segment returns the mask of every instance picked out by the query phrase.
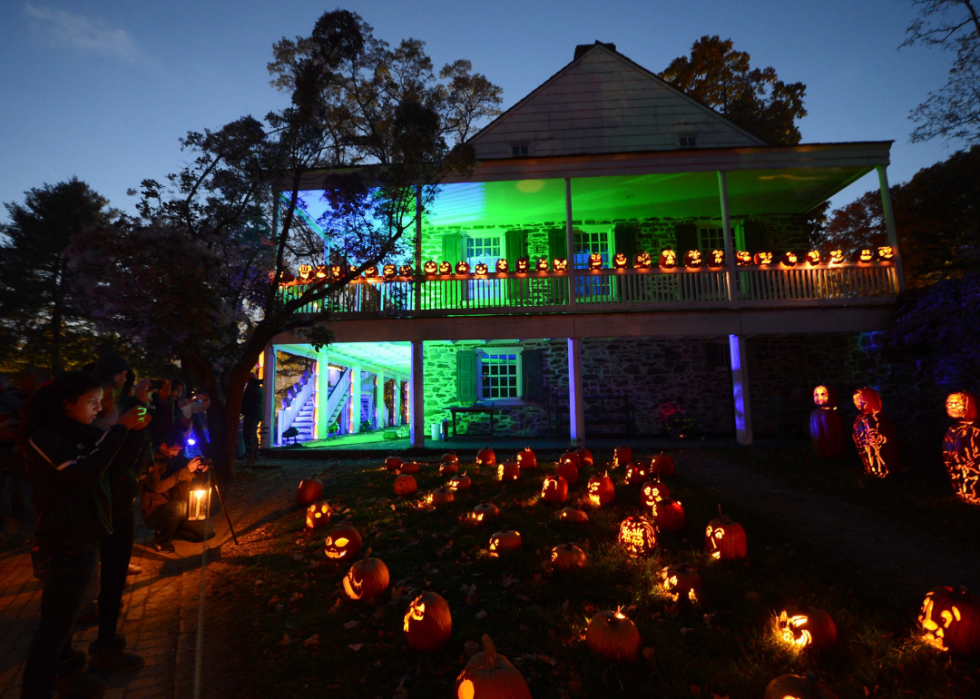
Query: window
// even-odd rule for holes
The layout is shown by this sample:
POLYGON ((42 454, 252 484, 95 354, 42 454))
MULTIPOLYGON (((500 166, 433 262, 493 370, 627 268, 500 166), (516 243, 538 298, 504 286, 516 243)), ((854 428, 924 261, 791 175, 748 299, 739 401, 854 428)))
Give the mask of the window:
POLYGON ((712 370, 719 369, 727 370, 730 369, 729 347, 727 342, 723 343, 719 342, 707 342, 705 346, 707 368, 712 370))
MULTIPOLYGON (((490 271, 494 271, 497 260, 503 257, 503 237, 499 234, 485 234, 477 235, 467 234, 463 239, 463 255, 471 270, 475 270, 478 263, 485 263, 490 271)), ((481 298, 485 298, 490 291, 487 281, 471 278, 468 284, 468 299, 481 298)))
POLYGON ((529 155, 529 144, 512 144, 511 151, 513 156, 525 156, 529 155))
POLYGON ((518 348, 495 348, 480 351, 478 355, 479 361, 479 399, 491 401, 510 400, 519 400, 521 396, 521 368, 520 364, 521 352, 518 348))
POLYGON ((696 136, 680 136, 679 139, 679 144, 681 148, 696 148, 696 136))
POLYGON ((705 252, 716 249, 721 250, 725 249, 724 231, 722 227, 712 225, 698 227, 698 249, 705 252))
MULTIPOLYGON (((574 262, 574 268, 581 270, 588 269, 588 263, 591 252, 602 254, 603 268, 609 268, 613 252, 610 240, 610 234, 608 230, 581 230, 575 229, 574 234, 575 247, 574 262)), ((608 277, 576 277, 576 296, 610 296, 610 281, 608 277)))

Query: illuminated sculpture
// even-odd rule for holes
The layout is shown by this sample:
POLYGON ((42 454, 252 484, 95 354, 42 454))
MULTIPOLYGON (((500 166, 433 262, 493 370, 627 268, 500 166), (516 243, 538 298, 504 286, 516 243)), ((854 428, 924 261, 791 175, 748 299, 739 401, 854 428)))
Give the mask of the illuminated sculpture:
POLYGON ((748 266, 752 264, 753 258, 751 252, 742 250, 736 252, 736 266, 748 266))
POLYGON ((465 261, 459 261, 456 266, 456 275, 469 275, 470 271, 470 265, 465 261))
POLYGON ((390 263, 383 266, 383 276, 385 280, 391 280, 395 278, 397 274, 397 269, 395 265, 390 263))
POLYGON ((354 557, 361 550, 362 539, 357 529, 348 524, 342 524, 335 527, 325 540, 324 545, 325 556, 334 560, 348 560, 354 557))
POLYGON ((618 270, 625 269, 628 267, 629 262, 628 258, 625 254, 621 252, 617 252, 614 256, 613 261, 613 267, 618 270))
POLYGON ((399 276, 406 277, 410 278, 414 276, 414 270, 411 264, 404 264, 399 267, 399 276))
POLYGON ((806 260, 809 266, 815 266, 821 264, 821 256, 820 252, 816 250, 811 250, 806 255, 806 260))
POLYGON ((649 467, 640 462, 634 462, 626 467, 625 482, 628 485, 635 485, 642 484, 649 475, 649 467))
POLYGON ((595 506, 600 506, 612 504, 615 500, 615 486, 607 471, 603 476, 596 475, 590 478, 588 482, 588 495, 590 503, 595 506))
POLYGON ((589 650, 610 660, 634 662, 638 659, 641 646, 641 637, 635 625, 618 608, 616 612, 606 611, 598 613, 590 620, 586 633, 586 643, 589 650))
POLYGON ((864 466, 865 474, 884 479, 890 472, 898 467, 898 454, 895 430, 890 420, 882 411, 882 403, 879 395, 873 388, 865 387, 854 392, 853 401, 860 414, 856 418, 853 427, 853 439, 864 466))
POLYGON ((882 246, 877 248, 876 255, 876 260, 883 262, 891 262, 894 258, 894 249, 890 246, 882 246))
POLYGON ((813 394, 813 401, 817 407, 812 411, 810 419, 810 429, 813 448, 819 459, 834 459, 843 457, 844 444, 843 421, 837 409, 837 397, 836 392, 833 388, 820 385, 815 388, 813 394))
POLYGON ((684 257, 684 266, 689 269, 700 269, 703 263, 703 259, 699 250, 689 250, 684 257))
POLYGON ((954 589, 948 586, 941 586, 933 589, 926 595, 918 619, 922 634, 920 638, 924 642, 940 650, 965 655, 970 655, 980 652, 980 598, 968 592, 963 588, 954 589))
POLYGON ((800 606, 795 608, 783 609, 776 620, 776 631, 777 639, 791 649, 796 651, 807 650, 824 650, 831 647, 837 642, 838 634, 837 627, 830 615, 823 611, 800 606))
POLYGON ((635 269, 652 269, 652 260, 651 255, 647 252, 640 252, 635 255, 633 265, 635 269))
POLYGON ((368 548, 363 559, 354 563, 343 580, 343 587, 348 597, 353 600, 361 600, 368 601, 383 593, 389 585, 390 575, 387 566, 379 559, 370 557, 372 550, 368 548))
POLYGON ((588 270, 597 270, 602 269, 603 265, 603 261, 601 253, 590 253, 588 261, 588 270))
POLYGON ((559 520, 562 522, 577 524, 587 524, 589 520, 587 513, 581 510, 569 507, 566 507, 561 510, 558 516, 559 520))
POLYGON ((495 519, 499 516, 499 509, 492 503, 481 503, 474 508, 474 510, 460 517, 460 522, 465 525, 472 526, 478 526, 487 521, 495 519))
POLYGON ((497 273, 507 273, 509 269, 509 265, 507 259, 501 258, 497 260, 495 268, 497 273))
POLYGON ((438 271, 438 265, 434 260, 429 260, 424 263, 423 268, 424 274, 427 276, 435 276, 438 271))
POLYGON ((480 699, 484 698, 515 699, 532 699, 526 682, 521 674, 506 657, 497 654, 494 644, 488 635, 483 635, 482 640, 483 651, 475 654, 468 661, 456 680, 454 695, 457 699, 480 699))
POLYGON ((563 503, 567 500, 568 490, 568 484, 566 480, 560 476, 546 476, 543 482, 541 497, 544 502, 555 503, 563 503))
POLYGON ((563 273, 567 271, 568 265, 566 258, 555 258, 553 262, 553 267, 555 272, 563 273))
POLYGON ((341 279, 344 275, 344 270, 342 265, 330 265, 330 275, 332 279, 337 280, 341 279))
POLYGON ((579 461, 578 467, 582 468, 591 468, 594 464, 594 459, 592 453, 585 447, 580 447, 573 452, 578 457, 579 461))
POLYGON ((658 480, 645 481, 642 486, 641 491, 641 500, 644 506, 648 508, 655 508, 657 504, 662 500, 670 497, 670 493, 669 488, 658 480))
POLYGON ((403 475, 398 476, 395 480, 394 485, 394 491, 396 495, 407 495, 416 492, 417 488, 417 484, 415 478, 411 475, 403 475))
POLYGON ((307 529, 312 530, 326 526, 330 519, 331 514, 330 505, 325 501, 319 501, 312 504, 307 508, 305 524, 307 529))
POLYGON ((539 272, 547 272, 549 269, 549 261, 547 257, 539 257, 536 262, 536 270, 539 272))
POLYGON ((313 278, 314 273, 314 269, 312 265, 307 264, 299 265, 299 278, 302 282, 307 283, 313 278))
POLYGON ((978 412, 976 398, 971 393, 957 392, 949 395, 946 402, 947 415, 956 422, 947 429, 943 444, 943 460, 957 496, 968 503, 980 505, 980 493, 978 493, 978 481, 980 481, 980 427, 977 423, 978 412))
POLYGON ((448 641, 452 632, 452 622, 449 606, 445 599, 435 592, 427 591, 416 597, 409 606, 404 617, 403 630, 407 643, 412 650, 429 651, 436 650, 448 641))
POLYGON ((725 265, 725 255, 724 250, 717 249, 710 251, 707 260, 707 265, 709 269, 713 269, 715 270, 723 268, 725 265))
POLYGON ((504 530, 494 533, 491 537, 488 547, 491 557, 495 557, 500 555, 517 551, 522 548, 522 538, 519 532, 515 530, 504 530))
POLYGON ((479 276, 486 276, 489 272, 488 266, 485 263, 481 262, 475 266, 475 274, 479 276))
POLYGON ((297 504, 304 507, 312 504, 321 498, 323 494, 323 486, 322 482, 316 479, 302 479, 298 487, 296 497, 297 504))
POLYGON ((315 268, 314 275, 316 279, 325 279, 328 275, 328 267, 325 265, 320 265, 315 268))
POLYGON ((873 251, 869 248, 863 248, 856 253, 856 261, 861 264, 870 264, 874 259, 874 255, 873 251))
POLYGON ((702 583, 701 577, 698 572, 686 563, 667 566, 660 571, 660 586, 664 593, 673 601, 697 606, 701 595, 702 583))
POLYGON ((515 461, 510 461, 508 462, 501 462, 498 467, 498 479, 501 481, 516 480, 520 479, 520 465, 515 461))
POLYGON ((838 699, 836 695, 824 685, 818 681, 815 673, 809 671, 806 676, 787 674, 781 675, 772 680, 766 688, 763 699, 838 699))
POLYGON ((706 527, 705 536, 705 550, 712 559, 724 561, 737 561, 747 557, 747 542, 744 530, 739 523, 733 521, 726 515, 722 514, 719 506, 719 518, 711 520, 706 527))
POLYGON ((439 265, 438 271, 441 276, 451 276, 453 273, 453 267, 451 263, 447 261, 442 261, 439 265))
POLYGON ((644 556, 653 550, 657 544, 657 534, 656 527, 647 519, 643 517, 635 517, 629 516, 620 525, 618 540, 621 545, 629 556, 634 557, 644 556))
POLYGON ((372 265, 365 268, 364 273, 365 278, 376 278, 378 275, 378 270, 376 265, 372 265))
POLYGON ((587 557, 584 551, 580 548, 572 544, 565 544, 554 547, 551 551, 550 560, 553 569, 562 572, 572 572, 583 569, 587 567, 587 557))
POLYGON ((527 274, 530 270, 530 265, 528 257, 522 257, 517 259, 516 264, 516 272, 519 274, 527 274))
POLYGON ((830 254, 830 264, 841 264, 844 262, 843 251, 839 249, 832 250, 830 254))
POLYGON ((758 266, 767 266, 772 264, 773 258, 773 252, 764 251, 762 252, 757 252, 753 257, 753 263, 758 266))
POLYGON ((663 269, 676 269, 676 254, 674 250, 667 248, 662 251, 659 260, 659 267, 663 269))
POLYGON ((798 259, 796 254, 790 251, 786 251, 780 260, 780 265, 784 267, 791 268, 795 267, 797 263, 798 259))

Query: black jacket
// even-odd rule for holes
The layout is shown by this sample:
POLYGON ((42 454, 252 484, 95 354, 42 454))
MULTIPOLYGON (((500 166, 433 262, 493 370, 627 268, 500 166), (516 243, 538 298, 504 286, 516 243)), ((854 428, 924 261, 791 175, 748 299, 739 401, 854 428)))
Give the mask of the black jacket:
POLYGON ((258 380, 253 378, 248 381, 243 396, 241 412, 244 417, 262 420, 264 412, 264 392, 261 384, 258 380))
POLYGON ((111 522, 112 499, 106 471, 125 441, 129 431, 123 425, 115 425, 102 434, 98 429, 64 418, 55 425, 35 430, 31 436, 25 456, 27 474, 32 487, 36 522, 36 544, 43 549, 54 550, 78 548, 93 545, 112 531, 111 522))

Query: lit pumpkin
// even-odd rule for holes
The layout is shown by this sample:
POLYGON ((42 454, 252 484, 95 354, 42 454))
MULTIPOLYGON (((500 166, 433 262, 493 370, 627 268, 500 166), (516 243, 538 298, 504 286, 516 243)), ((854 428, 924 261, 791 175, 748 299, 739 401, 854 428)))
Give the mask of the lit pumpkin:
POLYGON ((683 531, 686 527, 686 515, 681 502, 672 500, 667 498, 664 498, 652 507, 653 518, 660 532, 678 532, 683 531))
POLYGON ((415 478, 411 475, 403 475, 398 476, 395 480, 394 485, 394 491, 396 495, 408 495, 417 491, 417 484, 415 478))
POLYGON ((397 274, 397 267, 393 264, 385 264, 383 268, 383 277, 387 280, 391 280, 395 278, 397 274))
POLYGON ((723 268, 725 265, 725 255, 724 250, 715 249, 710 252, 707 259, 707 265, 709 269, 717 270, 723 268))
POLYGON ((498 479, 501 481, 505 481, 518 480, 520 477, 520 465, 515 461, 501 462, 498 467, 498 479))
POLYGON ((449 453, 444 453, 441 458, 442 463, 447 463, 458 464, 459 460, 454 451, 449 453))
POLYGON ((830 264, 843 264, 844 260, 844 255, 842 249, 835 249, 830 252, 830 264))
POLYGON ((826 686, 818 682, 815 673, 809 672, 805 677, 791 674, 784 674, 772 680, 766 688, 763 699, 839 699, 826 686))
POLYGON ((630 464, 626 467, 625 482, 628 485, 635 485, 642 484, 649 475, 649 470, 647 466, 639 462, 635 462, 630 464))
POLYGON ((697 571, 685 563, 668 566, 660 571, 660 586, 664 593, 673 601, 693 606, 697 606, 701 597, 702 583, 701 577, 697 571))
POLYGON ((551 551, 550 558, 550 562, 553 569, 560 572, 573 572, 587 568, 587 557, 584 551, 576 545, 570 544, 564 544, 554 547, 551 551))
POLYGON ((613 268, 619 270, 623 270, 627 268, 629 263, 629 260, 627 256, 621 252, 617 252, 613 258, 613 268))
POLYGON ((957 497, 968 503, 980 505, 980 494, 977 489, 980 478, 980 427, 975 423, 978 415, 976 398, 969 392, 959 392, 948 395, 946 403, 947 416, 957 421, 945 432, 943 444, 943 461, 957 497))
POLYGON ((972 655, 980 651, 980 598, 968 592, 963 588, 954 589, 948 586, 939 586, 927 593, 918 618, 918 623, 922 632, 921 640, 937 649, 963 655, 972 655))
POLYGON ((811 412, 810 423, 811 439, 814 451, 820 459, 834 459, 843 457, 844 443, 843 421, 837 409, 837 398, 836 391, 831 387, 821 386, 814 388, 813 398, 816 408, 811 412))
POLYGON ((555 272, 563 273, 567 271, 568 267, 568 263, 566 258, 555 258, 553 262, 553 268, 555 272))
POLYGON ((579 457, 580 464, 579 465, 580 468, 591 468, 594 464, 594 459, 592 453, 585 447, 580 447, 573 452, 579 457))
POLYGON ((731 519, 726 515, 720 513, 719 518, 711 520, 706 527, 705 536, 705 550, 712 559, 724 561, 738 561, 747 557, 747 542, 745 533, 741 525, 731 519))
POLYGON ((547 257, 539 257, 536 262, 536 270, 539 272, 547 272, 549 269, 549 261, 547 257))
POLYGON ((876 255, 876 259, 881 262, 891 262, 894 258, 894 249, 890 246, 882 246, 877 248, 876 255))
POLYGON ((476 264, 475 271, 476 275, 481 276, 485 276, 489 273, 489 269, 486 263, 481 262, 476 264))
POLYGON ((499 508, 492 503, 481 503, 474 507, 473 512, 480 517, 481 521, 492 519, 497 519, 499 516, 499 508))
POLYGON ((314 272, 314 267, 308 264, 304 264, 299 266, 299 279, 304 282, 309 282, 313 278, 314 272))
POLYGON ((435 261, 429 260, 424 263, 423 268, 424 274, 427 276, 435 276, 438 272, 438 265, 435 261))
POLYGON ((435 490, 431 494, 431 504, 435 506, 445 506, 453 503, 455 499, 455 495, 452 489, 443 487, 435 490))
POLYGON ((575 461, 571 459, 567 459, 563 458, 559 464, 557 470, 557 476, 565 480, 569 486, 573 487, 579 483, 579 471, 575 461))
POLYGON ((507 260, 503 258, 497 260, 495 268, 497 273, 508 273, 509 265, 507 260))
POLYGON ((853 440, 864 466, 865 474, 878 478, 884 478, 898 468, 899 459, 895 429, 890 420, 882 411, 882 403, 879 395, 873 388, 863 387, 854 393, 853 400, 860 413, 855 420, 852 431, 853 440))
POLYGON ((515 530, 503 530, 495 533, 491 536, 488 547, 491 556, 494 557, 504 554, 515 552, 522 548, 522 538, 519 532, 515 530))
POLYGON ((470 271, 470 265, 465 261, 459 261, 456 266, 456 275, 469 275, 470 271))
POLYGON ((472 484, 471 478, 464 472, 463 474, 455 476, 448 481, 447 487, 454 491, 467 490, 471 488, 472 484))
POLYGON ((831 647, 837 642, 838 634, 837 627, 830 615, 823 611, 800 606, 796 608, 783 609, 776 619, 776 637, 787 647, 794 650, 811 650, 820 651, 831 647))
POLYGON ((409 606, 404 617, 403 629, 406 640, 411 649, 426 652, 433 651, 444 645, 451 638, 452 628, 452 621, 449 606, 445 599, 437 593, 430 591, 422 593, 413 600, 409 606))
POLYGON ((972 422, 978 418, 977 400, 975 396, 968 392, 956 392, 951 394, 947 397, 946 404, 947 415, 952 419, 972 422))
POLYGON ((358 266, 352 263, 349 267, 349 273, 353 275, 355 279, 357 278, 358 274, 358 266))
POLYGON ((619 530, 618 541, 629 556, 634 557, 644 556, 651 552, 657 545, 657 536, 656 527, 650 521, 643 517, 635 517, 629 516, 621 524, 619 530))
POLYGON ((588 484, 588 495, 590 503, 595 506, 602 506, 612 504, 615 500, 615 486, 607 471, 602 477, 597 474, 589 479, 588 484))
POLYGON ((855 260, 860 264, 869 264, 874 261, 874 254, 871 248, 863 248, 858 251, 855 256, 855 260))
POLYGON ((325 540, 324 545, 325 555, 332 560, 348 560, 354 558, 362 548, 362 539, 357 529, 348 524, 342 524, 335 527, 325 540))
MULTIPOLYGON (((344 270, 343 266, 339 265, 330 265, 330 275, 332 279, 336 280, 341 279, 344 275, 344 270)), ((318 278, 319 276, 319 270, 318 272, 318 278)))
POLYGON ((390 456, 385 459, 385 469, 390 472, 394 472, 399 471, 404 461, 400 457, 394 456, 390 456))
POLYGON ((447 261, 441 261, 439 265, 438 271, 441 276, 451 276, 453 273, 453 267, 451 263, 447 261))
POLYGON ((439 467, 439 473, 444 476, 448 475, 452 475, 458 472, 458 463, 448 462, 442 462, 439 467))
POLYGON ((522 675, 505 656, 497 654, 494 644, 487 634, 482 636, 483 651, 473 655, 457 678, 454 690, 456 699, 531 699, 531 694, 522 675))
POLYGON ((757 252, 753 257, 753 263, 758 266, 766 266, 771 265, 773 260, 773 256, 772 252, 765 251, 761 252, 757 252))
POLYGON ((689 269, 695 270, 701 268, 703 264, 703 258, 701 252, 697 250, 690 250, 685 254, 684 261, 684 266, 689 269))
POLYGON ((321 499, 323 494, 323 487, 322 482, 316 479, 305 479, 300 482, 297 490, 296 499, 299 505, 306 507, 321 499))
POLYGON ((636 254, 633 263, 634 269, 648 270, 652 268, 652 259, 649 252, 641 252, 636 254))
POLYGON ((524 257, 517 259, 516 264, 516 272, 519 274, 527 274, 530 270, 530 263, 528 258, 524 257))
POLYGON ((479 450, 476 456, 475 463, 477 467, 484 466, 491 467, 496 465, 496 457, 494 451, 488 446, 479 450))
POLYGON ((390 580, 390 575, 387 566, 379 559, 371 557, 372 550, 368 548, 363 559, 354 563, 343 580, 343 588, 350 599, 368 601, 373 599, 383 593, 388 587, 390 580))
POLYGON ((631 662, 635 662, 638 658, 641 645, 641 638, 635 624, 618 610, 600 612, 590 620, 586 633, 586 644, 590 651, 610 660, 631 662))
POLYGON ((414 276, 414 271, 413 267, 409 264, 404 264, 399 267, 399 276, 406 277, 410 278, 414 276))
POLYGON ((414 474, 420 472, 420 465, 416 462, 404 462, 399 469, 399 473, 406 475, 414 474))
POLYGON ((879 394, 873 388, 865 387, 854 392, 853 397, 854 404, 860 413, 865 414, 870 414, 882 411, 882 402, 879 394))
POLYGON ((602 269, 603 265, 603 261, 601 253, 590 253, 588 261, 588 270, 598 270, 602 269))
POLYGON ((567 500, 568 490, 568 483, 562 476, 546 476, 543 482, 541 497, 544 502, 555 503, 563 503, 567 500))
POLYGON ((378 275, 378 269, 376 265, 371 265, 364 269, 364 276, 368 278, 376 278, 378 275))
POLYGON ((534 451, 529 448, 531 447, 526 447, 516 455, 516 461, 520 468, 537 468, 537 460, 534 451))
MULTIPOLYGON (((280 275, 280 283, 285 285, 294 282, 296 278, 292 273, 287 270, 283 270, 280 275)), ((275 273, 273 272, 269 274, 271 274, 273 279, 275 273)))
POLYGON ((676 269, 676 254, 674 250, 667 248, 662 251, 659 258, 659 267, 662 269, 676 269))
POLYGON ((820 252, 816 250, 811 250, 806 255, 806 262, 811 266, 815 266, 821 264, 821 256, 820 252))
POLYGON ((559 512, 558 519, 562 522, 576 524, 587 524, 589 520, 587 513, 581 510, 569 507, 566 507, 559 512))
POLYGON ((751 252, 742 250, 736 252, 736 266, 748 266, 752 264, 753 258, 751 252))
POLYGON ((576 468, 581 469, 583 465, 581 455, 576 451, 568 451, 561 456, 559 460, 560 463, 565 462, 573 464, 576 468))
POLYGON ((670 491, 668 486, 658 480, 652 480, 643 483, 641 490, 641 500, 644 506, 648 508, 654 508, 660 501, 670 498, 670 491))
POLYGON ((616 447, 614 451, 613 462, 614 468, 627 465, 633 462, 633 451, 629 446, 621 445, 616 447))
POLYGON ((786 251, 783 255, 780 260, 780 266, 788 268, 792 268, 796 266, 798 259, 796 254, 790 251, 786 251))
POLYGON ((650 473, 655 475, 659 478, 664 477, 672 478, 675 474, 675 464, 673 459, 670 455, 659 454, 652 458, 650 466, 650 473))
POLYGON ((307 508, 305 524, 307 529, 311 530, 323 527, 329 522, 331 514, 329 502, 324 501, 319 501, 312 504, 307 508))

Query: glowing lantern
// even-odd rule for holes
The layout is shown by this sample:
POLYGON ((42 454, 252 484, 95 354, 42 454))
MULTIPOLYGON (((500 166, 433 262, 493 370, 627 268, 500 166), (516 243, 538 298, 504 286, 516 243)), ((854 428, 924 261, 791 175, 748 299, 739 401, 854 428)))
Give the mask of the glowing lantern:
POLYGON ((482 503, 473 508, 473 513, 480 522, 499 518, 499 508, 492 503, 482 503))
POLYGON ((856 261, 861 264, 870 264, 874 259, 874 254, 871 248, 863 248, 856 253, 856 261))
POLYGON ((459 261, 456 266, 456 275, 469 275, 470 271, 470 265, 465 261, 459 261))
POLYGON ((736 266, 748 266, 752 264, 753 259, 752 254, 748 251, 736 251, 736 266))
POLYGON ((711 251, 708 256, 707 263, 708 268, 716 270, 725 267, 725 251, 716 249, 711 251))
POLYGON ((559 458, 559 463, 570 463, 577 468, 581 468, 583 467, 581 456, 577 451, 570 451, 565 453, 559 458))
POLYGON ((566 258, 555 258, 553 262, 553 268, 555 272, 563 273, 567 271, 568 267, 568 263, 566 258))
POLYGON ((503 462, 498 465, 498 478, 500 481, 517 480, 520 478, 520 467, 518 463, 514 461, 509 462, 503 462))
POLYGON ((328 268, 324 265, 320 265, 315 268, 314 275, 316 279, 325 279, 328 275, 328 268))
POLYGON ((980 429, 976 422, 978 414, 976 398, 971 393, 957 392, 949 395, 946 402, 947 415, 957 421, 947 429, 943 444, 943 461, 957 496, 966 502, 973 504, 980 504, 980 494, 977 489, 980 478, 980 429))
POLYGON ((516 272, 519 274, 527 274, 530 270, 530 264, 529 259, 525 257, 517 258, 516 265, 516 272))
POLYGON ((670 455, 659 454, 652 458, 650 466, 650 472, 657 475, 658 479, 661 477, 671 477, 675 475, 675 466, 674 461, 670 455))
POLYGON ((877 248, 876 255, 876 259, 881 262, 891 262, 894 258, 894 249, 890 246, 882 246, 877 248))
POLYGON ((648 467, 639 462, 635 462, 626 466, 625 483, 628 485, 637 485, 643 483, 650 473, 648 467))
POLYGON ((485 263, 481 262, 476 264, 475 270, 475 274, 479 276, 483 276, 487 275, 489 271, 488 267, 485 263))
POLYGON ((641 491, 641 500, 644 506, 648 508, 655 508, 660 501, 670 497, 670 493, 669 488, 658 480, 645 481, 642 486, 641 491))
POLYGON ((660 571, 660 586, 663 591, 672 601, 697 606, 701 595, 702 583, 701 577, 698 572, 687 564, 678 564, 669 566, 660 571))
POLYGON ((190 521, 203 521, 209 518, 210 510, 211 487, 202 485, 194 488, 189 491, 188 513, 187 518, 190 521))
POLYGON ((491 467, 496 465, 496 459, 494 451, 490 447, 486 446, 479 450, 476 456, 475 463, 478 468, 481 466, 486 466, 491 467))
POLYGON ((363 559, 354 563, 343 580, 343 587, 348 597, 353 600, 369 601, 381 594, 389 587, 390 575, 387 566, 379 559, 370 557, 372 550, 368 548, 363 559))
POLYGON ((310 505, 307 509, 305 522, 306 528, 311 530, 325 526, 329 521, 331 514, 329 503, 325 501, 320 501, 310 505))
POLYGON ((389 281, 394 279, 397 275, 397 269, 395 265, 390 263, 384 265, 383 270, 383 275, 384 279, 389 281))
POLYGON ((786 674, 779 676, 770 682, 765 691, 763 699, 839 699, 826 686, 818 682, 815 673, 810 672, 805 676, 786 674))
POLYGON ((842 264, 844 261, 844 257, 842 249, 836 249, 831 251, 830 256, 830 264, 842 264))
POLYGON ((399 471, 402 466, 403 461, 400 457, 394 456, 386 457, 384 464, 387 471, 391 472, 395 472, 399 471))
POLYGON ((786 251, 783 255, 780 260, 780 266, 788 268, 792 268, 796 266, 798 259, 796 254, 790 251, 786 251))
POLYGON ((652 507, 653 519, 659 531, 666 532, 678 532, 683 531, 686 527, 686 515, 681 502, 663 498, 652 507))
POLYGON ((674 250, 667 248, 662 251, 659 260, 659 267, 663 269, 672 269, 676 268, 676 254, 674 250))
POLYGON ((539 257, 536 262, 536 270, 539 272, 547 272, 549 269, 549 261, 547 257, 539 257))
POLYGON ((505 530, 494 533, 491 537, 488 547, 491 557, 496 557, 502 554, 511 553, 520 550, 522 546, 522 538, 519 532, 515 530, 505 530))
POLYGON ((579 460, 578 466, 581 468, 591 468, 594 464, 593 454, 585 447, 580 447, 574 451, 574 454, 578 456, 579 460))
POLYGON ((843 454, 844 442, 843 424, 840 414, 837 410, 837 400, 836 391, 832 388, 820 385, 814 389, 813 398, 816 408, 812 411, 810 419, 810 428, 812 444, 816 455, 822 459, 840 458, 843 454))
POLYGON ((644 556, 653 550, 657 544, 657 534, 655 526, 650 521, 643 517, 631 517, 626 518, 620 525, 618 540, 621 545, 629 556, 634 557, 644 556))
POLYGON ((509 269, 509 265, 507 259, 501 258, 497 260, 495 267, 497 273, 507 273, 509 269))
POLYGON ((453 273, 453 267, 451 263, 447 261, 444 261, 439 264, 438 270, 440 276, 451 276, 453 273))
POLYGON ((980 651, 980 599, 962 587, 955 590, 947 585, 932 589, 926 596, 917 620, 922 631, 921 640, 929 645, 941 650, 964 655, 971 655, 980 651))
POLYGON ((445 476, 452 475, 458 472, 458 463, 454 462, 442 462, 439 467, 439 474, 445 476))
POLYGON ((631 448, 625 445, 621 445, 614 448, 613 467, 616 468, 627 465, 633 462, 633 453, 631 448))
POLYGON ((424 274, 427 276, 435 276, 438 271, 438 265, 435 261, 429 260, 424 263, 423 268, 424 274))
POLYGON ((305 282, 309 282, 313 277, 314 273, 314 269, 312 265, 307 264, 299 265, 299 277, 301 281, 305 282))
POLYGON ((854 442, 863 463, 866 475, 882 478, 887 477, 891 471, 897 468, 899 460, 895 430, 890 420, 882 411, 882 404, 879 394, 869 386, 856 390, 853 396, 854 403, 860 413, 855 420, 852 433, 854 442))
POLYGON ((409 278, 414 276, 414 270, 410 264, 404 264, 399 267, 399 275, 403 277, 407 277, 409 278))
POLYGON ((811 250, 806 255, 806 262, 811 266, 815 266, 821 264, 821 256, 820 252, 816 250, 811 250))
POLYGON ((526 447, 516 455, 516 461, 521 468, 533 468, 537 467, 537 462, 535 453, 530 447, 526 447))
POLYGON ((442 454, 441 460, 443 464, 454 464, 458 465, 459 459, 455 452, 450 452, 442 454))
POLYGON ((719 505, 719 518, 711 520, 707 526, 705 534, 705 550, 713 560, 736 561, 747 558, 747 543, 744 530, 740 525, 721 513, 719 505))
POLYGON ((703 259, 699 250, 690 250, 685 254, 684 261, 685 267, 689 269, 700 269, 703 264, 703 259))
POLYGON ((344 275, 344 271, 342 265, 331 265, 330 270, 330 275, 332 279, 337 280, 341 279, 344 275))
POLYGON ((452 632, 452 622, 449 606, 445 599, 435 592, 429 591, 422 593, 411 602, 404 617, 403 629, 406 640, 410 648, 425 652, 436 650, 448 641, 452 632))
POLYGON ((753 263, 758 266, 767 266, 771 264, 773 260, 773 256, 772 252, 765 251, 767 252, 758 252, 754 255, 753 259, 753 263))
POLYGON ((589 520, 587 513, 581 510, 569 507, 566 507, 560 511, 558 517, 560 521, 564 523, 581 524, 587 524, 589 520))
POLYGON ((826 612, 801 606, 802 607, 783 610, 776 619, 776 636, 784 644, 791 649, 798 651, 808 649, 819 651, 829 648, 836 643, 838 635, 836 624, 826 612))
POLYGON ((617 252, 613 258, 613 265, 614 269, 620 270, 628 268, 629 261, 628 257, 621 252, 617 252))
POLYGON ((652 268, 652 259, 649 252, 640 252, 635 255, 633 263, 634 269, 640 269, 647 270, 652 268))
POLYGON ((443 487, 436 490, 431 493, 431 504, 434 506, 443 506, 454 503, 455 495, 453 490, 448 488, 443 487))
POLYGON ((554 547, 551 551, 550 560, 553 569, 560 572, 573 572, 587 568, 587 557, 584 551, 580 548, 572 544, 565 544, 554 547))
POLYGON ((395 479, 394 488, 395 495, 408 495, 417 491, 417 484, 414 476, 402 474, 395 479))
POLYGON ((323 483, 316 479, 305 479, 300 482, 297 490, 296 499, 298 505, 305 507, 321 499, 323 494, 323 483))
POLYGON ((362 542, 361 536, 356 528, 347 524, 343 524, 334 528, 325 540, 324 545, 325 555, 332 560, 348 560, 354 557, 361 550, 362 542))
POLYGON ((602 476, 596 475, 590 478, 588 482, 588 495, 590 503, 595 506, 600 506, 612 504, 615 500, 615 490, 613 482, 606 471, 606 474, 602 476))
POLYGON ((618 608, 616 612, 606 611, 598 613, 590 620, 586 633, 586 644, 590 651, 610 660, 634 662, 638 659, 641 645, 641 638, 636 626, 618 608))
POLYGON ((364 276, 367 278, 376 278, 378 275, 378 270, 376 265, 372 265, 367 267, 364 271, 364 276))
POLYGON ((418 473, 420 470, 420 465, 416 462, 405 462, 400 466, 399 473, 406 475, 418 473))
POLYGON ((587 266, 589 270, 599 270, 603 268, 603 261, 601 253, 591 253, 588 259, 587 266))
POLYGON ((563 503, 567 500, 568 490, 568 484, 566 480, 560 476, 546 476, 543 482, 541 497, 543 501, 551 503, 563 503))
POLYGON ((472 480, 464 473, 458 476, 455 476, 448 481, 448 486, 452 491, 467 490, 472 486, 472 480))
POLYGON ((497 654, 494 644, 487 634, 482 636, 483 651, 475 654, 470 659, 458 677, 454 689, 456 699, 481 699, 485 698, 516 699, 531 699, 531 694, 522 675, 505 656, 497 654))

